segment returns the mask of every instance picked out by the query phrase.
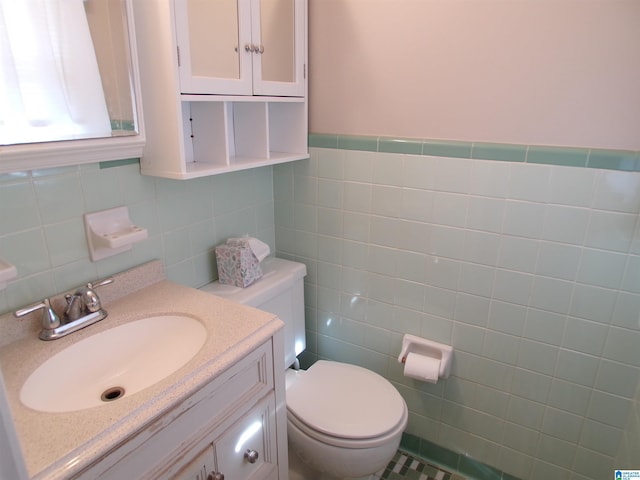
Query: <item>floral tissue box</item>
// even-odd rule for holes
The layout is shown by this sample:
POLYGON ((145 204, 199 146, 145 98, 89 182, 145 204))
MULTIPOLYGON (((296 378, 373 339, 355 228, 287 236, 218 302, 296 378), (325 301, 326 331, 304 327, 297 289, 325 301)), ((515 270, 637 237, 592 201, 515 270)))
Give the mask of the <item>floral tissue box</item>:
POLYGON ((244 238, 229 238, 225 244, 216 247, 215 249, 219 280, 220 284, 228 284, 243 288, 248 286, 262 277, 262 272, 260 263, 250 247, 248 239, 244 238))

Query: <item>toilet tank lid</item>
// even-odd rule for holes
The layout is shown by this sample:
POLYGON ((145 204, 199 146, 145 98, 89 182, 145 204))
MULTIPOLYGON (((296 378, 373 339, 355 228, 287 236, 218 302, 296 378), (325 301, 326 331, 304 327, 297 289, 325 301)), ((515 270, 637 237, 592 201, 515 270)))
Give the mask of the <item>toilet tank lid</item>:
POLYGON ((261 263, 261 267, 263 274, 262 278, 245 288, 237 287, 232 285, 220 284, 218 281, 210 283, 200 288, 200 290, 220 296, 239 303, 255 307, 259 307, 260 305, 290 288, 298 281, 302 279, 306 274, 306 265, 301 263, 274 257, 269 257, 261 263))

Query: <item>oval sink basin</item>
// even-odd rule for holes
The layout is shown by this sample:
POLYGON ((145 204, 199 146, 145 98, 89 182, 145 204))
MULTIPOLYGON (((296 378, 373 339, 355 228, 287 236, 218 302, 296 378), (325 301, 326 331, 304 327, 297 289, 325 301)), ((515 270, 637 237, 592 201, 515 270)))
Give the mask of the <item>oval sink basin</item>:
POLYGON ((21 389, 20 399, 26 407, 45 412, 70 412, 98 406, 136 393, 167 377, 187 363, 201 348, 208 336, 205 327, 196 319, 180 315, 158 315, 124 324, 83 339, 54 355, 32 372, 21 389))

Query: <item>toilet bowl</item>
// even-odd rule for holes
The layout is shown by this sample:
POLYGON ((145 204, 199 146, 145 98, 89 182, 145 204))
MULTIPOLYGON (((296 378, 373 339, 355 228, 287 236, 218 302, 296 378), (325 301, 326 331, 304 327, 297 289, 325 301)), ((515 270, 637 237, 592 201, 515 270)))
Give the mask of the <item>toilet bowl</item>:
MULTIPOLYGON (((319 480, 361 478, 383 469, 393 457, 398 448, 408 417, 406 404, 400 394, 387 379, 363 367, 333 361, 319 360, 307 370, 286 369, 287 428, 290 464, 290 480, 319 480)), ((305 347, 304 328, 303 278, 306 274, 306 265, 277 258, 269 258, 262 263, 263 277, 245 289, 213 282, 201 290, 276 314, 284 323, 285 352, 284 369, 297 362, 296 357, 305 347)))
POLYGON ((405 402, 397 391, 386 379, 371 371, 358 366, 330 361, 318 361, 306 371, 289 370, 286 375, 287 389, 286 397, 290 451, 315 470, 327 474, 324 478, 357 478, 374 473, 385 467, 397 450, 402 434, 407 422, 407 410, 405 402))

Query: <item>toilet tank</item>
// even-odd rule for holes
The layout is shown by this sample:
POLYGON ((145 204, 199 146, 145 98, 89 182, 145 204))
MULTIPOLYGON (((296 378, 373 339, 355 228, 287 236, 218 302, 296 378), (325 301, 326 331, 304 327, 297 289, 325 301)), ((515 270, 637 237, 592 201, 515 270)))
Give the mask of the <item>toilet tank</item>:
POLYGON ((305 333, 304 299, 303 280, 306 274, 306 264, 270 257, 261 262, 263 277, 246 288, 242 288, 230 285, 221 284, 217 281, 203 286, 200 290, 243 304, 257 308, 277 315, 284 323, 285 360, 284 365, 285 369, 293 364, 297 356, 306 348, 305 333))

